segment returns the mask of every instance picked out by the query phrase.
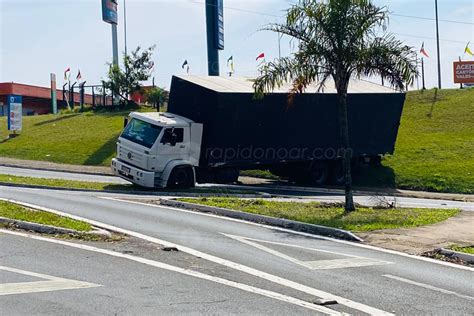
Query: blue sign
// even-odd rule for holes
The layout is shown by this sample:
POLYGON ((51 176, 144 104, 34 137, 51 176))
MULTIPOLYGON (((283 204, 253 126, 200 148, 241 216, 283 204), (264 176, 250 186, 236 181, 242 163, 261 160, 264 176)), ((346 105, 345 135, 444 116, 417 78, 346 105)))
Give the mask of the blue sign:
POLYGON ((22 96, 14 95, 8 95, 7 97, 8 111, 8 130, 11 131, 20 131, 22 128, 22 96))
POLYGON ((224 50, 224 7, 223 0, 217 0, 216 5, 215 17, 216 26, 215 24, 216 29, 215 34, 216 34, 216 38, 215 40, 217 49, 222 50, 224 50))
POLYGON ((102 0, 102 17, 104 22, 112 24, 116 24, 118 23, 118 19, 117 0, 102 0))

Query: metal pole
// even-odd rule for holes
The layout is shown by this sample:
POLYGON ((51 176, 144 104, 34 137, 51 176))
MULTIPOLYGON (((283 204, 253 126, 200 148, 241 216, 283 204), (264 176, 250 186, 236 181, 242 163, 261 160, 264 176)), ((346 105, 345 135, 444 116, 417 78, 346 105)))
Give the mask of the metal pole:
POLYGON ((278 43, 279 55, 279 59, 281 59, 281 35, 278 31, 277 35, 278 33, 278 43))
POLYGON ((207 36, 208 70, 208 76, 219 76, 220 73, 219 68, 219 54, 217 46, 215 42, 216 36, 217 36, 215 27, 216 23, 216 16, 215 12, 217 5, 217 0, 206 0, 206 20, 207 36))
POLYGON ((421 58, 422 72, 422 89, 424 90, 426 89, 425 84, 425 80, 424 65, 424 60, 425 59, 421 58))
POLYGON ((438 86, 440 90, 442 88, 441 79, 441 68, 440 53, 439 34, 438 7, 438 2, 439 1, 435 0, 436 22, 436 30, 437 48, 438 67, 438 86))
POLYGON ((112 28, 112 38, 113 56, 113 64, 118 66, 118 49, 117 30, 117 25, 115 24, 111 24, 112 28))
MULTIPOLYGON (((463 89, 463 83, 460 83, 460 89, 463 89)), ((459 58, 459 62, 463 61, 462 60, 460 55, 459 58)))
POLYGON ((417 90, 419 90, 419 77, 418 68, 419 70, 418 66, 419 68, 418 63, 418 57, 416 57, 416 63, 417 75, 416 79, 417 83, 417 90))
POLYGON ((123 2, 124 8, 124 47, 125 55, 127 55, 127 28, 126 11, 126 0, 124 0, 124 4, 123 2))

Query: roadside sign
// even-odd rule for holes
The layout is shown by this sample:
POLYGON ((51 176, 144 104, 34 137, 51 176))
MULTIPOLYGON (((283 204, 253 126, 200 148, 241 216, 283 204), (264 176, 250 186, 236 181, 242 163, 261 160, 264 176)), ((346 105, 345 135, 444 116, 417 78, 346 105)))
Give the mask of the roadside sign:
POLYGON ((102 0, 102 18, 104 22, 111 24, 117 24, 118 22, 117 4, 117 0, 102 0))
POLYGON ((474 61, 461 61, 459 62, 454 62, 453 66, 454 74, 454 83, 460 83, 467 84, 474 83, 474 61))
POLYGON ((7 96, 8 108, 8 130, 11 131, 21 131, 22 127, 22 97, 17 95, 9 95, 7 96))
POLYGON ((224 50, 224 7, 223 0, 217 0, 216 5, 216 19, 215 17, 216 25, 215 24, 216 29, 215 33, 216 35, 216 45, 217 49, 222 50, 224 50))

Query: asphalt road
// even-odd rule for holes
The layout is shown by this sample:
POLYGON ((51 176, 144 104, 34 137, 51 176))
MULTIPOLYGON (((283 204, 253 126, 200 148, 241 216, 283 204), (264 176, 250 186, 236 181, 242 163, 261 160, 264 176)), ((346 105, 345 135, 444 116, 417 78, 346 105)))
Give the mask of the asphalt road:
MULTIPOLYGON (((382 202, 390 202, 402 207, 437 208, 457 208, 466 211, 474 211, 474 202, 465 202, 435 199, 426 199, 377 195, 378 196, 356 194, 354 199, 356 203, 363 205, 370 206, 378 205, 382 202)), ((231 188, 242 190, 260 191, 288 197, 309 199, 322 202, 339 202, 344 201, 344 197, 336 190, 322 190, 315 188, 303 188, 293 187, 289 189, 277 186, 254 186, 205 184, 198 187, 220 187, 231 188)), ((130 183, 118 177, 63 172, 0 166, 0 174, 9 174, 19 176, 25 176, 39 178, 48 178, 70 180, 120 184, 128 184, 130 183)))
MULTIPOLYGON (((58 210, 125 229, 151 243, 157 242, 168 245, 177 245, 180 252, 188 255, 184 260, 188 270, 194 270, 193 258, 201 258, 199 270, 208 275, 305 301, 311 301, 318 298, 335 298, 339 304, 326 307, 332 311, 356 314, 446 314, 465 315, 474 313, 474 270, 462 268, 350 243, 321 238, 204 214, 126 202, 118 199, 131 196, 119 195, 4 187, 0 187, 0 196, 58 210)), ((212 306, 211 313, 224 314, 238 313, 253 314, 289 314, 317 313, 330 314, 329 310, 314 311, 297 304, 274 299, 267 303, 268 297, 264 297, 265 303, 240 311, 236 309, 256 295, 261 299, 263 295, 242 290, 223 289, 221 284, 208 284, 201 279, 191 280, 197 302, 206 293, 227 300, 225 304, 210 300, 212 306)), ((107 276, 121 280, 124 285, 130 282, 127 273, 144 282, 160 275, 162 271, 111 263, 104 265, 91 264, 87 270, 80 264, 68 264, 64 261, 64 271, 58 276, 103 285, 103 288, 73 290, 77 292, 111 291, 111 307, 116 301, 122 312, 137 311, 146 305, 145 301, 131 299, 118 303, 113 283, 99 276, 107 266, 107 276)), ((41 253, 42 246, 30 246, 30 241, 18 241, 20 245, 11 242, 1 235, 2 265, 6 257, 10 266, 16 267, 17 256, 2 255, 24 249, 39 249, 35 252, 24 251, 24 270, 39 272, 35 269, 36 258, 41 253)), ((193 301, 194 294, 182 293, 159 282, 158 289, 165 295, 175 295, 183 301, 193 301)), ((8 311, 16 313, 15 306, 28 299, 28 295, 6 295, 6 303, 11 307, 8 311)), ((69 302, 61 290, 46 294, 53 305, 69 302)), ((54 269, 57 251, 48 251, 43 266, 54 269)), ((168 279, 180 284, 181 278, 168 272, 168 279)), ((57 275, 54 270, 39 270, 46 274, 57 275)), ((182 313, 182 310, 170 308, 166 312, 182 313)), ((192 312, 209 313, 201 309, 192 312)), ((77 300, 77 295, 68 299, 77 300)), ((96 259, 88 259, 88 264, 96 259)), ((43 311, 49 311, 45 305, 43 311)))

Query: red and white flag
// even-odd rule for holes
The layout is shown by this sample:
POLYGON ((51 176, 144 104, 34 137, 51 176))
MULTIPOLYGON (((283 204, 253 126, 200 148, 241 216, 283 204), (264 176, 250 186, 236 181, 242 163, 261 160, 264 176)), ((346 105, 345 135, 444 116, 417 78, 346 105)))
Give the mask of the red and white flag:
POLYGON ((424 48, 424 43, 423 41, 422 46, 420 50, 421 55, 422 54, 428 58, 429 58, 429 56, 425 49, 424 48))
POLYGON ((77 73, 76 80, 79 81, 82 79, 82 78, 80 70, 78 70, 78 75, 77 73))
POLYGON ((258 55, 256 59, 256 61, 257 61, 262 58, 265 58, 265 54, 263 53, 262 53, 258 55))

